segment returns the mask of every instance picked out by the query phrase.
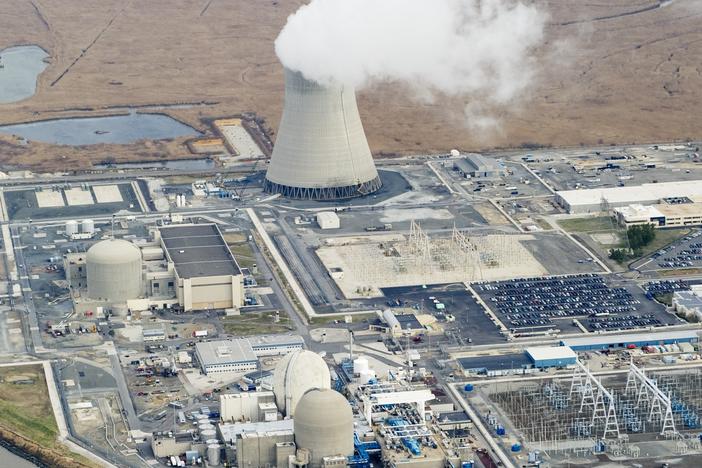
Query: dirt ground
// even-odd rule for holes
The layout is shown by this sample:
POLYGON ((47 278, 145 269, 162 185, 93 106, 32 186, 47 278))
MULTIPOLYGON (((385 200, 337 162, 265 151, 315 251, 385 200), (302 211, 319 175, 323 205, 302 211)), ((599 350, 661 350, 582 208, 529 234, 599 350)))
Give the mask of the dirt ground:
MULTIPOLYGON (((702 7, 695 0, 675 0, 667 6, 641 12, 658 0, 610 0, 606 2, 583 2, 579 0, 534 0, 550 12, 548 43, 541 52, 541 74, 530 95, 504 115, 500 133, 475 135, 464 124, 461 99, 441 99, 429 105, 409 100, 403 86, 383 85, 360 93, 360 108, 373 153, 414 153, 424 151, 444 151, 453 147, 476 150, 532 144, 562 146, 566 145, 624 143, 700 138, 702 125, 694 113, 702 97, 702 7)), ((282 106, 283 85, 281 68, 273 52, 273 42, 288 15, 302 4, 303 0, 152 0, 148 2, 121 0, 4 0, 0 22, 0 48, 20 44, 38 44, 50 53, 50 65, 40 77, 38 93, 28 100, 0 106, 0 122, 7 123, 58 117, 67 112, 73 115, 121 107, 199 103, 190 107, 161 109, 203 131, 205 119, 251 111, 266 119, 267 126, 276 127, 282 106)), ((103 160, 108 152, 119 160, 181 156, 186 152, 178 141, 166 145, 70 149, 33 144, 1 152, 0 162, 33 165, 42 162, 55 167, 103 160)))

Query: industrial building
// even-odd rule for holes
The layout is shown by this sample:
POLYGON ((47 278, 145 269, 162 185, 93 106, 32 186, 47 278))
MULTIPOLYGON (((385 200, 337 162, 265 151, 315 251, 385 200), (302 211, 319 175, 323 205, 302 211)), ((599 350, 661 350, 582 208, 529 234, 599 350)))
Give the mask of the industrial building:
POLYGON ((534 372, 534 367, 533 362, 525 353, 513 353, 515 354, 496 355, 460 358, 457 360, 463 371, 464 376, 476 375, 499 376, 518 374, 525 374, 534 372))
POLYGON ((168 262, 169 270, 174 272, 176 296, 180 305, 185 311, 195 310, 237 308, 244 304, 243 278, 241 270, 216 224, 199 224, 162 227, 155 234, 155 239, 160 241, 168 262))
POLYGON ((271 193, 279 193, 286 197, 298 199, 330 200, 364 196, 380 189, 381 182, 368 145, 358 111, 354 89, 339 84, 324 86, 304 78, 300 72, 285 69, 285 99, 284 108, 274 148, 264 182, 264 190, 271 193))
POLYGON ((702 318, 702 285, 691 285, 689 291, 677 291, 673 292, 672 305, 675 311, 679 314, 684 316, 689 320, 701 322, 702 318))
POLYGON ((693 200, 687 197, 681 198, 663 199, 661 203, 650 205, 635 204, 622 207, 615 208, 614 211, 617 221, 621 226, 628 227, 636 225, 650 224, 657 228, 695 226, 702 225, 702 204, 697 200, 693 200))
POLYGON ((556 192, 556 202, 570 213, 595 213, 601 211, 604 204, 609 208, 620 207, 635 204, 649 205, 656 204, 665 199, 687 198, 693 199, 702 197, 702 181, 694 180, 690 181, 680 181, 660 183, 649 183, 636 186, 631 186, 561 191, 556 192))
POLYGON ((372 330, 378 331, 389 334, 394 337, 405 336, 409 335, 414 336, 425 332, 426 328, 417 318, 415 314, 395 314, 391 309, 387 309, 382 313, 382 317, 370 322, 368 327, 372 330))
POLYGON ((103 306, 110 312, 120 314, 130 311, 143 311, 153 307, 164 308, 177 307, 184 311, 239 308, 244 305, 243 275, 235 259, 215 224, 194 224, 163 227, 152 232, 153 240, 136 243, 121 239, 110 238, 93 244, 86 253, 76 252, 64 255, 64 269, 69 286, 72 290, 76 311, 81 312, 103 306))
POLYGON ((331 388, 331 377, 328 366, 318 354, 305 350, 299 350, 288 354, 278 363, 274 372, 273 391, 276 397, 276 403, 279 410, 289 418, 295 415, 296 407, 304 394, 312 388, 327 389, 331 388))
POLYGON ((624 335, 602 335, 577 338, 572 338, 561 340, 561 345, 570 347, 573 351, 594 351, 623 349, 629 347, 637 347, 684 343, 696 343, 699 339, 697 332, 693 331, 668 331, 664 332, 637 333, 624 335))
POLYGON ((217 373, 238 372, 243 373, 258 369, 258 358, 255 354, 246 340, 220 340, 216 341, 196 343, 196 356, 203 372, 208 375, 217 373))
POLYGON ((530 347, 526 349, 526 354, 531 360, 535 368, 565 367, 575 365, 577 361, 577 355, 569 346, 554 346, 552 347, 530 347))
POLYGON ((226 457, 232 461, 236 460, 236 466, 289 468, 289 459, 295 455, 294 432, 294 422, 291 418, 277 421, 263 422, 226 423, 218 425, 219 437, 224 441, 226 452, 233 451, 233 457, 226 457))
POLYGON ((465 157, 454 161, 454 169, 466 178, 479 178, 488 179, 501 177, 507 173, 503 163, 494 159, 478 154, 470 154, 465 157))
POLYGON ((319 227, 324 230, 331 229, 336 229, 340 228, 340 220, 337 214, 333 212, 328 211, 326 212, 321 212, 317 213, 316 217, 316 221, 319 227))
POLYGON ((261 392, 247 392, 232 394, 226 394, 220 395, 220 413, 222 421, 227 422, 257 422, 274 421, 278 419, 278 410, 275 404, 275 397, 273 392, 269 391, 261 392))
POLYGON ((258 357, 281 355, 301 350, 304 343, 303 339, 298 335, 268 335, 226 340, 220 340, 197 343, 195 353, 202 370, 206 374, 228 372, 238 372, 245 373, 258 369, 258 357))

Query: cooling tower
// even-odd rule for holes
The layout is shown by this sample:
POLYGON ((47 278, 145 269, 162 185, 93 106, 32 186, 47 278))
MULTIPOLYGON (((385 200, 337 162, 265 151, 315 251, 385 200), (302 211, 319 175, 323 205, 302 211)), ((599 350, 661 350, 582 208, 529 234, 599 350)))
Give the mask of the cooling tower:
POLYGON ((285 103, 276 141, 263 187, 269 193, 279 193, 286 197, 298 199, 328 200, 341 199, 367 195, 379 189, 381 184, 364 132, 358 111, 354 89, 340 85, 324 86, 304 78, 301 73, 285 69, 285 103))

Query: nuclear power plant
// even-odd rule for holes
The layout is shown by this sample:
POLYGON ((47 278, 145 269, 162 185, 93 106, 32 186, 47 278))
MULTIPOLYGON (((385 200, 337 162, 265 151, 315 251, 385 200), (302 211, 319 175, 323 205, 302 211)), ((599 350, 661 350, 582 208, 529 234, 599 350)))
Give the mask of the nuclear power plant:
POLYGON ((369 148, 358 111, 354 89, 343 85, 321 85, 305 78, 300 72, 285 69, 285 103, 277 137, 264 184, 264 190, 271 193, 278 193, 289 198, 315 200, 334 200, 363 196, 377 191, 382 185, 369 148))

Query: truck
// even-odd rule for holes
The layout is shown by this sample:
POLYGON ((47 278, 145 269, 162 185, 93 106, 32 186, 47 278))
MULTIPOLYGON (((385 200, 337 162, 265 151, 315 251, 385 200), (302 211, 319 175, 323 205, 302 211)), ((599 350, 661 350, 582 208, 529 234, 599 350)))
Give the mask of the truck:
POLYGON ((192 336, 195 337, 204 337, 208 336, 208 334, 207 330, 195 330, 192 336))
POLYGON ((384 225, 380 226, 367 226, 364 230, 368 232, 385 231, 391 231, 393 227, 391 223, 385 223, 384 225))

